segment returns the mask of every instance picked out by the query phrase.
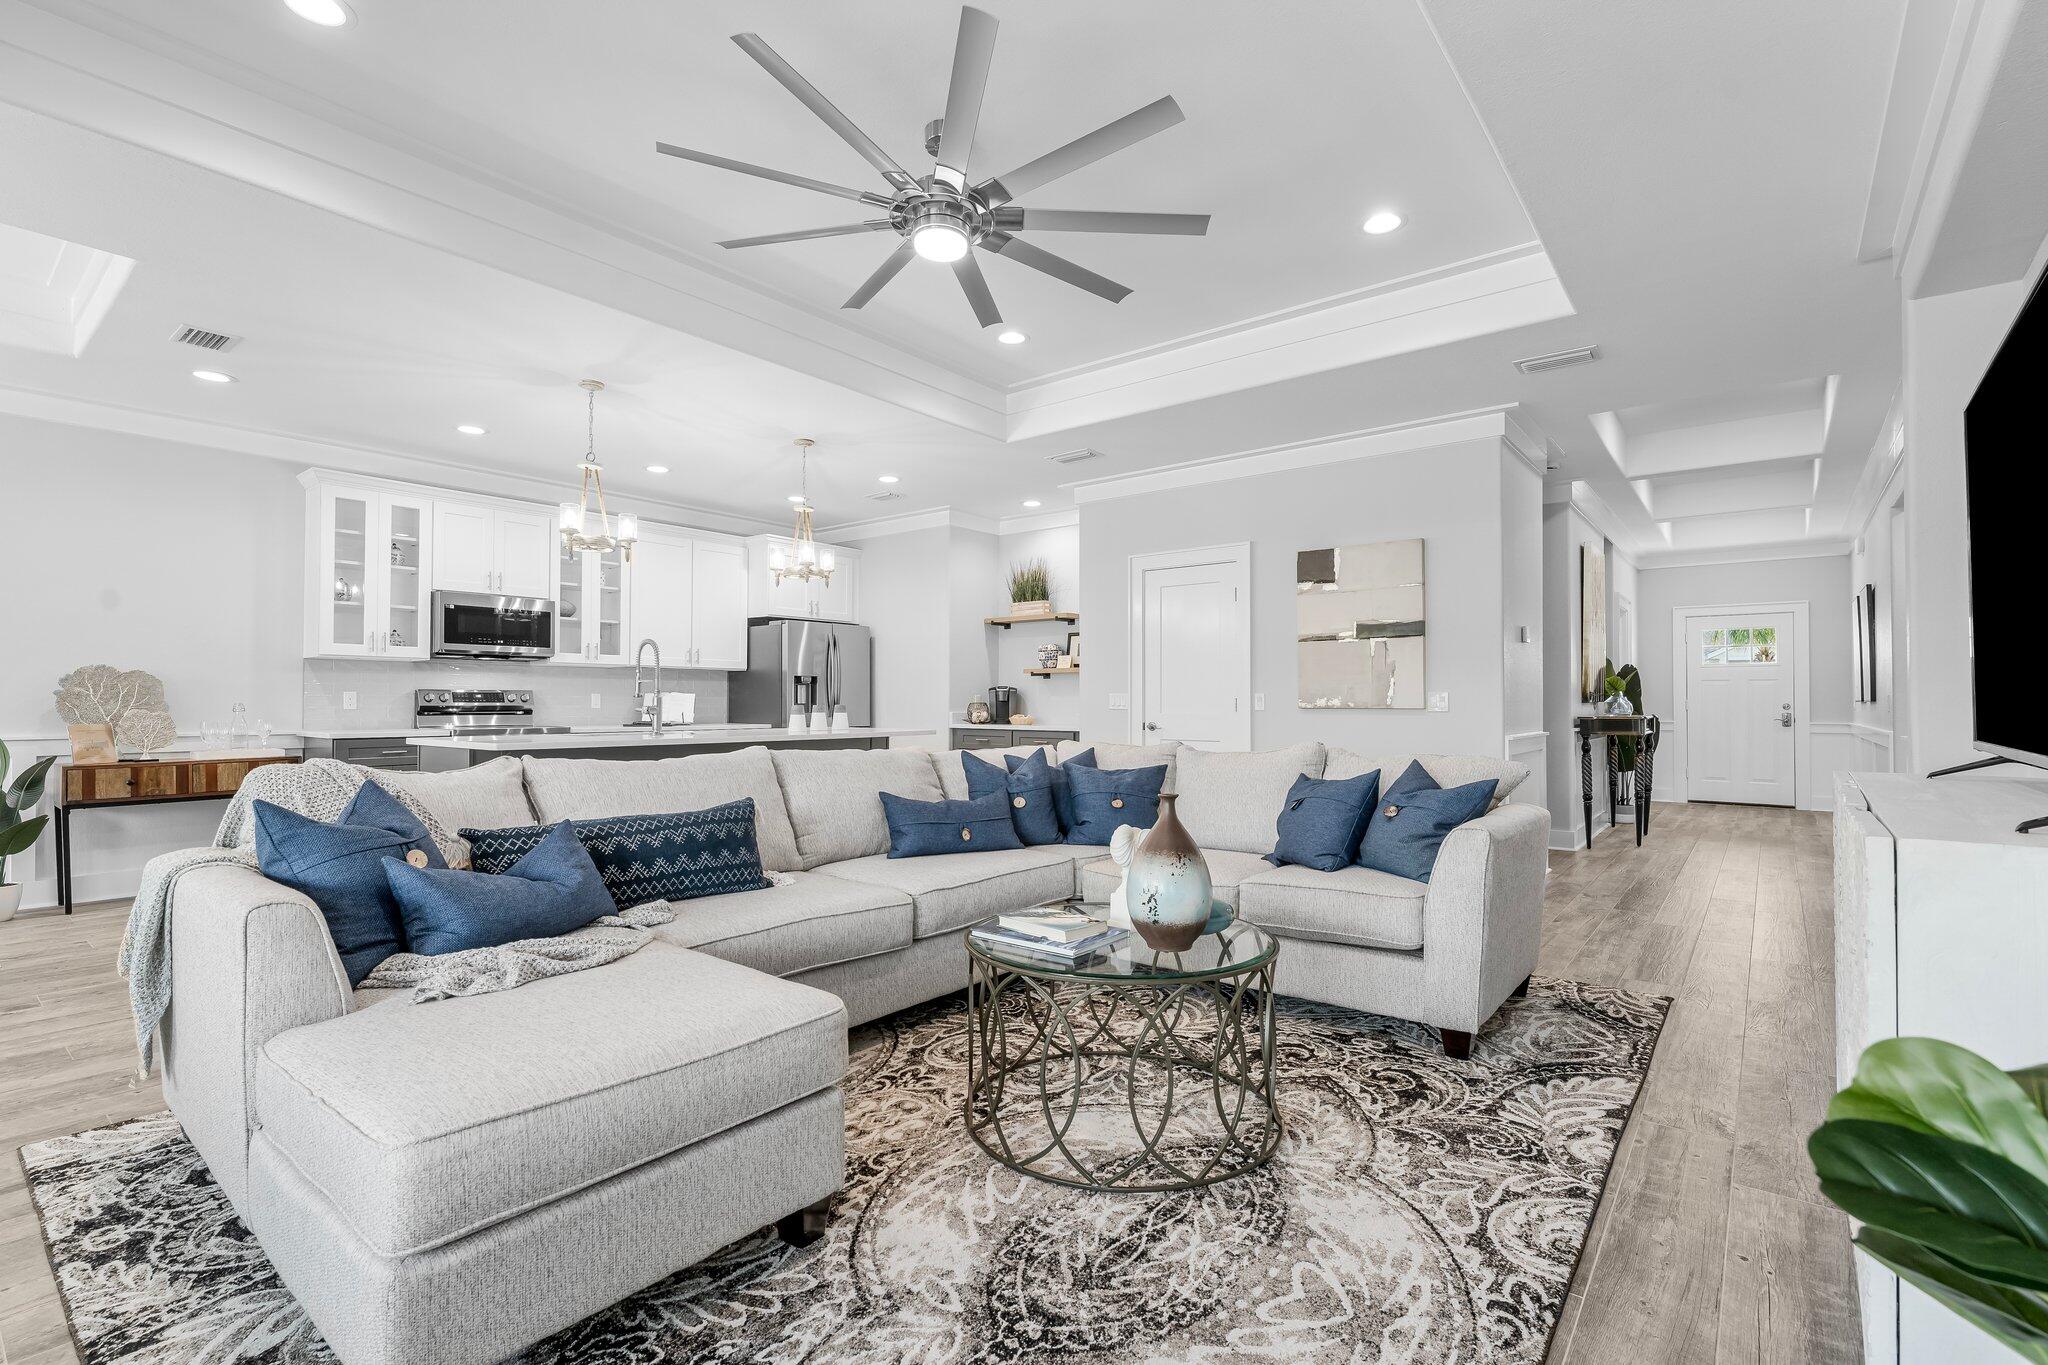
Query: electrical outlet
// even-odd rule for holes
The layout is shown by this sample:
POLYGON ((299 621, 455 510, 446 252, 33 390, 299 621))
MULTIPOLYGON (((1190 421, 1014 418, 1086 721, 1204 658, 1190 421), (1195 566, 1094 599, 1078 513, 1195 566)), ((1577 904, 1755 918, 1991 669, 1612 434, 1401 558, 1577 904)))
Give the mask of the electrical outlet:
POLYGON ((353 711, 357 709, 358 703, 358 694, 354 691, 342 691, 341 696, 341 709, 345 711, 353 711))
POLYGON ((1128 694, 1122 693, 1110 693, 1108 697, 1108 709, 1120 711, 1128 710, 1128 694))
POLYGON ((1265 708, 1265 698, 1263 692, 1253 694, 1254 711, 1263 711, 1265 708))
POLYGON ((1450 710, 1450 694, 1446 692, 1433 692, 1428 695, 1428 710, 1441 712, 1450 710))
POLYGON ((590 708, 593 710, 601 710, 603 703, 602 694, 597 692, 590 693, 590 708))

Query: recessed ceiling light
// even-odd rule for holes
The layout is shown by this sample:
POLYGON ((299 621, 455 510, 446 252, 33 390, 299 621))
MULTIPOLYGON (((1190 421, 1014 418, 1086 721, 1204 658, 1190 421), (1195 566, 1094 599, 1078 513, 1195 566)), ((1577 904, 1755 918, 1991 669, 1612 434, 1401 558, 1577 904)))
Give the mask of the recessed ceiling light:
POLYGON ((1023 501, 1022 506, 1032 509, 1038 508, 1042 506, 1042 501, 1034 499, 1028 499, 1023 501))
POLYGON ((805 500, 804 496, 799 493, 794 495, 788 495, 787 501, 793 504, 802 504, 805 500))
POLYGON ((647 473, 658 475, 664 475, 670 472, 668 466, 657 464, 651 464, 645 467, 647 473))
POLYGON ((346 26, 353 22, 354 12, 341 0, 285 0, 287 7, 301 18, 320 26, 333 28, 346 26))
POLYGON ((1009 329, 1000 333, 997 338, 999 342, 1009 345, 1021 344, 1028 340, 1027 334, 1015 329, 1009 329))
POLYGON ((899 482, 899 477, 891 474, 886 474, 878 477, 878 482, 885 484, 894 484, 899 482))
POLYGON ((487 429, 479 425, 471 424, 460 424, 455 427, 456 432, 469 436, 479 436, 487 434, 487 429))
POLYGON ((1367 234, 1379 235, 1391 232, 1402 225, 1403 219, 1399 214, 1388 210, 1381 210, 1370 215, 1363 223, 1363 229, 1367 234))
POLYGON ((202 369, 192 371, 192 377, 207 382, 219 384, 225 384, 236 382, 235 377, 220 371, 202 369))

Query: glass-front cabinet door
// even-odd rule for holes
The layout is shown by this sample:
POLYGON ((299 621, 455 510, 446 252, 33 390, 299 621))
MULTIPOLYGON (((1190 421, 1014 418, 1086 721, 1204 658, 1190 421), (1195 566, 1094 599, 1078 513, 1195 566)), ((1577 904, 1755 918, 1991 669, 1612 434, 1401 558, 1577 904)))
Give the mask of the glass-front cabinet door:
POLYGON ((556 582, 554 586, 556 605, 555 639, 557 660, 571 662, 588 661, 588 617, 585 610, 584 587, 588 557, 586 552, 569 549, 562 545, 557 547, 556 582))
POLYGON ((328 486, 321 489, 319 528, 320 571, 313 592, 317 604, 314 648, 321 654, 369 655, 375 645, 374 600, 376 581, 366 571, 376 529, 379 496, 371 492, 328 486))
POLYGON ((365 567, 379 583, 373 614, 376 634, 373 652, 390 657, 424 659, 430 656, 431 642, 429 555, 431 512, 429 501, 385 493, 379 497, 378 535, 365 567))
POLYGON ((622 550, 590 552, 590 566, 586 576, 586 596, 592 603, 592 618, 589 626, 592 662, 617 663, 629 661, 631 642, 629 638, 629 580, 631 569, 622 550))

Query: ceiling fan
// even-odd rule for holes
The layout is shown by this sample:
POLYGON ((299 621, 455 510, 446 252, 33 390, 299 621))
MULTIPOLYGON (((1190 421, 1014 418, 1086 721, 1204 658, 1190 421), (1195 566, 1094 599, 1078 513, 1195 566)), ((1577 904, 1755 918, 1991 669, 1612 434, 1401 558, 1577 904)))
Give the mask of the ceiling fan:
POLYGON ((1003 322, 972 249, 980 247, 1116 303, 1132 292, 1128 288, 1021 239, 1016 233, 1042 231, 1204 235, 1209 215, 1031 209, 1015 203, 1016 198, 1183 121, 1182 110, 1166 96, 1015 169, 971 185, 968 170, 998 26, 994 16, 967 6, 962 11, 944 117, 926 125, 925 148, 936 161, 931 174, 914 178, 755 33, 736 34, 732 40, 881 173, 889 193, 855 189, 657 141, 657 152, 848 199, 882 210, 887 215, 855 223, 728 240, 718 244, 729 249, 892 230, 903 241, 841 307, 860 309, 903 269, 912 255, 950 264, 982 328, 1003 322))

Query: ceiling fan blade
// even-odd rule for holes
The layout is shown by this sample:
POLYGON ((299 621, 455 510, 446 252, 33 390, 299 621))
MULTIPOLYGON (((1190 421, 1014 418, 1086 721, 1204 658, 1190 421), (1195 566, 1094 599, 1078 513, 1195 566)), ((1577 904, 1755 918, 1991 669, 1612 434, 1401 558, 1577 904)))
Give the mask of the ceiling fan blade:
POLYGON ((1011 206, 998 209, 993 214, 997 227, 1010 231, 1052 231, 1184 235, 1206 235, 1211 215, 1137 212, 1044 210, 1011 206))
POLYGON ((965 188, 967 171, 992 59, 999 22, 985 11, 963 6, 937 158, 938 168, 951 172, 956 187, 965 188))
POLYGON ((890 197, 869 191, 858 190, 674 145, 658 142, 654 145, 659 153, 864 203, 879 207, 889 207, 894 203, 890 197))
POLYGON ((724 248, 732 249, 859 234, 891 228, 894 224, 888 219, 877 219, 855 224, 846 224, 722 241, 716 244, 724 248))
POLYGON ((871 164, 897 189, 912 188, 916 182, 906 171, 755 33, 732 35, 735 42, 871 164))
POLYGON ((913 254, 913 248, 906 238, 902 243, 862 285, 841 305, 842 309, 859 309, 872 299, 879 291, 903 269, 913 254))
POLYGON ((1003 320, 978 264, 971 252, 953 263, 953 270, 976 315, 979 325, 984 328, 999 325, 1003 320))
POLYGON ((986 249, 1085 290, 1114 303, 1128 296, 1130 289, 1071 262, 1001 231, 995 231, 984 238, 980 244, 986 249))
POLYGON ((975 189, 991 206, 1005 203, 1181 122, 1185 116, 1170 95, 1128 114, 1014 170, 983 183, 975 189))

